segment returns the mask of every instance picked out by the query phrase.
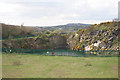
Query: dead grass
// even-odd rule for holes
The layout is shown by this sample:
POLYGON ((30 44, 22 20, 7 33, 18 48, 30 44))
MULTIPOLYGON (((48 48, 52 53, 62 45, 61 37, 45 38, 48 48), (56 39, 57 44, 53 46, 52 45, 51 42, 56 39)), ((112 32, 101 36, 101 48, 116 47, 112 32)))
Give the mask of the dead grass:
POLYGON ((13 66, 14 65, 18 66, 22 64, 21 63, 20 61, 17 61, 13 62, 13 66))

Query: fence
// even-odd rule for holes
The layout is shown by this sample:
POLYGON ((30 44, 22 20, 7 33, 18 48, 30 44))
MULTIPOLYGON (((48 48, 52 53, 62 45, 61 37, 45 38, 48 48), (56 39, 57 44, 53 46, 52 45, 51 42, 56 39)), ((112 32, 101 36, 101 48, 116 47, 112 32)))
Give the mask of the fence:
POLYGON ((26 53, 33 54, 47 55, 62 56, 69 56, 82 57, 97 56, 104 57, 108 57, 119 56, 120 55, 120 51, 118 50, 113 50, 99 51, 101 50, 97 51, 78 51, 66 49, 62 50, 48 50, 34 49, 21 49, 7 48, 2 48, 2 52, 9 53, 23 53, 28 54, 26 53), (54 54, 51 53, 54 52, 54 54))

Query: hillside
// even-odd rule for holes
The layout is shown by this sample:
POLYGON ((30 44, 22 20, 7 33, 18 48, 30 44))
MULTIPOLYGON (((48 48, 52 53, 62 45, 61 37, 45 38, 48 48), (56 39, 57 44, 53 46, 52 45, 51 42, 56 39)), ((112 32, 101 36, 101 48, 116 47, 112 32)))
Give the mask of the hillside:
POLYGON ((73 34, 71 34, 67 40, 68 45, 69 45, 72 50, 85 50, 87 51, 92 50, 90 51, 95 50, 117 50, 119 46, 118 45, 118 31, 119 33, 118 27, 118 23, 116 22, 103 22, 105 23, 101 23, 97 25, 97 24, 92 25, 92 26, 87 28, 84 30, 80 28, 80 29, 73 34))
POLYGON ((48 30, 49 30, 56 33, 57 32, 68 34, 70 32, 74 32, 78 30, 80 28, 84 29, 88 27, 89 26, 91 25, 89 24, 85 24, 77 23, 73 23, 64 25, 52 26, 44 27, 46 26, 41 27, 29 26, 25 26, 21 25, 21 26, 16 25, 12 25, 1 23, 0 23, 2 26, 2 38, 5 39, 20 38, 28 37, 32 37, 38 35, 40 32, 43 33, 48 30))
MULTIPOLYGON (((65 49, 80 50, 90 51, 97 50, 118 50, 119 48, 118 42, 119 44, 118 37, 118 31, 119 33, 118 27, 118 23, 116 22, 103 22, 105 23, 95 24, 90 26, 85 29, 79 28, 77 31, 73 32, 72 31, 66 34, 61 33, 58 29, 58 31, 52 31, 48 30, 43 32, 40 32, 39 30, 38 35, 32 34, 36 36, 31 37, 27 37, 18 39, 15 39, 5 40, 2 42, 3 48, 16 48, 33 49, 65 49)), ((70 25, 72 24, 67 24, 70 25)), ((74 25, 73 23, 72 25, 74 25)), ((5 34, 4 32, 3 34, 5 34)))
POLYGON ((68 23, 70 24, 62 25, 55 26, 51 26, 43 27, 45 26, 41 27, 35 27, 36 32, 40 32, 39 31, 43 32, 47 30, 54 31, 55 30, 59 30, 64 32, 65 33, 74 32, 78 30, 80 28, 85 29, 90 26, 91 26, 91 24, 87 24, 77 23, 68 23))
POLYGON ((6 24, 2 23, 0 23, 2 26, 2 39, 7 39, 18 38, 26 36, 34 35, 35 34, 34 29, 33 27, 26 27, 22 25, 21 26, 13 25, 6 24))

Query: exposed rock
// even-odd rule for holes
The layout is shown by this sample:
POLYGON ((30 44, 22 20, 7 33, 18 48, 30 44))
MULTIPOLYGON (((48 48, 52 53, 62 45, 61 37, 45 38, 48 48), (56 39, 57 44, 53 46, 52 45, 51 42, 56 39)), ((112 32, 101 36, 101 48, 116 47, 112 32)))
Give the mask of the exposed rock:
POLYGON ((100 48, 105 47, 106 47, 106 46, 105 42, 101 42, 99 45, 100 48))
POLYGON ((94 45, 94 46, 98 47, 101 42, 99 39, 96 44, 95 42, 94 45))

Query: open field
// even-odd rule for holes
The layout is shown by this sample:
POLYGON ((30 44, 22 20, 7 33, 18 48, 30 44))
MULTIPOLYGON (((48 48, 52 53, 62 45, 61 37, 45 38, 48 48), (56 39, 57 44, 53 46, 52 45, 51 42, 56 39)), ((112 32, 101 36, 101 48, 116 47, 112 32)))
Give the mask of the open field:
POLYGON ((5 53, 3 53, 2 58, 3 65, 2 66, 3 73, 2 74, 3 78, 118 78, 118 57, 79 57, 61 56, 43 56, 35 54, 26 54, 28 55, 22 54, 11 54, 9 55, 5 53))

